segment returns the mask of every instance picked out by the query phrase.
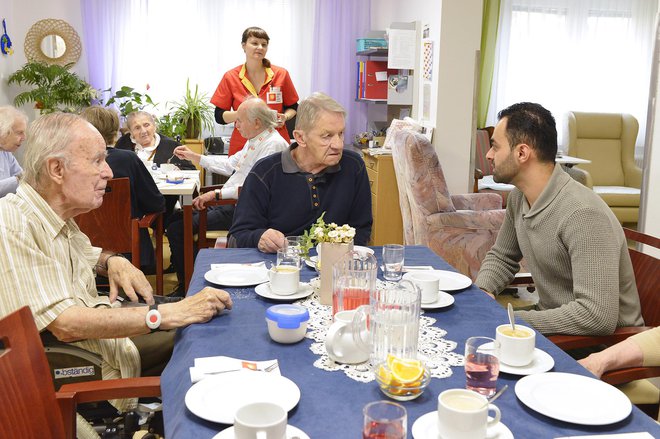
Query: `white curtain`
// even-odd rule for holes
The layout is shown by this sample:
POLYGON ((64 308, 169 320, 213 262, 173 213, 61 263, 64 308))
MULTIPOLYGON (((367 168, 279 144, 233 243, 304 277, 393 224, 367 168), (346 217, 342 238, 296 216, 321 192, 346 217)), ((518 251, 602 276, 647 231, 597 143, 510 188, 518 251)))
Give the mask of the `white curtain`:
POLYGON ((540 103, 551 111, 557 120, 561 147, 564 143, 562 129, 565 125, 566 111, 625 112, 633 114, 641 124, 637 143, 640 147, 644 144, 647 104, 650 77, 654 19, 658 0, 502 0, 493 90, 488 116, 488 125, 496 123, 496 112, 516 102, 527 101, 540 103))
POLYGON ((270 46, 267 56, 272 63, 288 70, 301 99, 310 94, 312 46, 315 0, 112 0, 81 0, 84 29, 85 44, 88 49, 89 77, 90 83, 97 88, 118 90, 121 86, 130 86, 143 93, 147 92, 159 105, 157 113, 165 113, 166 102, 179 100, 184 94, 187 78, 211 98, 224 72, 246 61, 241 46, 241 36, 244 29, 251 26, 262 27, 270 36, 270 46))

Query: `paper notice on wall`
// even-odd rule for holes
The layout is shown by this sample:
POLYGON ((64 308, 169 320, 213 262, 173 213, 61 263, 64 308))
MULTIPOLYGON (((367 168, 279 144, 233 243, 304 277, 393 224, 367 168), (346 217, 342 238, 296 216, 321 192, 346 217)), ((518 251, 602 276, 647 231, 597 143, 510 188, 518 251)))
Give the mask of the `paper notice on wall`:
POLYGON ((415 69, 416 38, 416 34, 415 30, 389 29, 388 32, 389 43, 388 54, 388 68, 393 69, 415 69))

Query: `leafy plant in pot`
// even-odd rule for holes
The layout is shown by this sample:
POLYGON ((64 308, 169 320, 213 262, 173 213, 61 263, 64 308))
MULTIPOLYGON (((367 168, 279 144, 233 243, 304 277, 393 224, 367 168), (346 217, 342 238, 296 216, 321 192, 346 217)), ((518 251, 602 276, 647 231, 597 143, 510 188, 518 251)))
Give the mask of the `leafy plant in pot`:
POLYGON ((47 64, 36 62, 29 62, 9 76, 8 83, 13 84, 33 86, 31 90, 19 93, 14 100, 14 105, 17 107, 33 101, 37 109, 44 113, 51 113, 56 111, 77 112, 83 108, 91 105, 98 96, 98 91, 75 73, 70 71, 74 63, 63 65, 47 64))
POLYGON ((174 111, 172 117, 178 120, 181 124, 185 126, 185 137, 191 139, 199 139, 203 129, 214 131, 215 126, 214 111, 208 103, 209 99, 207 95, 199 92, 199 87, 195 84, 195 90, 192 92, 189 85, 189 80, 187 80, 186 87, 186 92, 183 98, 179 101, 174 102, 172 107, 174 111))

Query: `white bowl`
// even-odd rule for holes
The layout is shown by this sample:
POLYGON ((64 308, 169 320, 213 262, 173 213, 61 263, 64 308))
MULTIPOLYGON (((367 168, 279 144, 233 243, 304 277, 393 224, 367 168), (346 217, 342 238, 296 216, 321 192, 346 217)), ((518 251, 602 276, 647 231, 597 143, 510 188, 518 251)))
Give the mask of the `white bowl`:
POLYGON ((271 338, 278 343, 289 344, 298 342, 305 337, 307 326, 307 322, 301 323, 299 327, 294 329, 286 328, 280 328, 276 322, 267 318, 268 331, 271 338))

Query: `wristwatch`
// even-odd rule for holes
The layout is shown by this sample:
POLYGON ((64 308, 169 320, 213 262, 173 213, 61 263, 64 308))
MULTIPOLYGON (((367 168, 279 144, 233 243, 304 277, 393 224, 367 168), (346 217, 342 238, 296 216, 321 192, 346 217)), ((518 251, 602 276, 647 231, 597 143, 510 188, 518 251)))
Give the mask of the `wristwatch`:
POLYGON ((215 200, 218 201, 221 199, 220 196, 221 192, 220 189, 214 189, 215 196, 215 200))
POLYGON ((145 320, 147 327, 150 328, 151 332, 157 331, 159 329, 161 322, 161 315, 157 308, 158 308, 158 304, 154 304, 149 306, 149 310, 146 315, 145 320))

